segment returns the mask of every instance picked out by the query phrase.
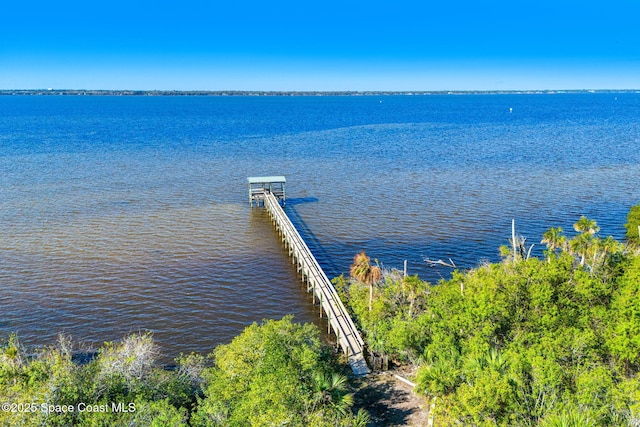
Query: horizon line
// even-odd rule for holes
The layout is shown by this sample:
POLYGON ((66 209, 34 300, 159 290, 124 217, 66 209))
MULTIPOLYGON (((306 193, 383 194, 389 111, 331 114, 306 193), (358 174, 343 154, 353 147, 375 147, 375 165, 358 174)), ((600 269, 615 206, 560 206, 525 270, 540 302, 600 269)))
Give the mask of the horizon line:
POLYGON ((455 94, 549 94, 572 93, 629 93, 640 92, 640 89, 537 89, 490 89, 468 90, 259 90, 237 90, 233 89, 219 90, 183 90, 161 89, 64 89, 42 88, 40 89, 0 89, 0 95, 77 95, 81 96, 100 95, 167 96, 175 95, 208 96, 293 96, 316 95, 349 95, 353 96, 376 95, 432 95, 455 94))

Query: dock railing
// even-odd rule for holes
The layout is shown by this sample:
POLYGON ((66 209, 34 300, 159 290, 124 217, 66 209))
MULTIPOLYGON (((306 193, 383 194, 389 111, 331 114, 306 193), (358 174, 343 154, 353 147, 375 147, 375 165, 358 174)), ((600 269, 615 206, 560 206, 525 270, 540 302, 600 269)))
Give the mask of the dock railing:
POLYGON ((264 196, 264 205, 267 210, 285 245, 289 249, 289 254, 297 265, 297 269, 307 284, 307 290, 313 293, 314 297, 319 299, 321 317, 323 310, 327 317, 329 333, 332 329, 343 352, 347 355, 354 374, 359 375, 365 375, 370 372, 364 357, 364 341, 339 296, 335 288, 322 269, 305 242, 280 205, 275 195, 268 191, 264 196))

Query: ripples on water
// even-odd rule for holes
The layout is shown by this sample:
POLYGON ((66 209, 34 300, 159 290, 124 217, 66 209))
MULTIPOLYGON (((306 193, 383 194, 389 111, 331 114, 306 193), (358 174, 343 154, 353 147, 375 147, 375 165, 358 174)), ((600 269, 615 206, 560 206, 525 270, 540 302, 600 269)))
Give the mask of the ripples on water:
POLYGON ((388 267, 400 268, 407 258, 410 271, 435 282, 450 271, 426 267, 422 257, 452 259, 463 268, 498 259, 498 246, 509 241, 511 218, 515 218, 520 233, 536 244, 547 227, 560 225, 568 231, 582 213, 597 220, 604 234, 622 238, 627 209, 638 201, 637 184, 640 173, 639 95, 635 94, 600 94, 596 95, 295 98, 0 98, 0 235, 0 331, 5 335, 16 330, 27 344, 39 345, 52 342, 60 331, 90 345, 120 338, 129 331, 151 330, 169 358, 188 351, 208 352, 217 344, 228 341, 251 322, 293 313, 299 321, 319 321, 264 213, 247 207, 246 176, 282 174, 288 177, 289 212, 330 276, 346 272, 353 255, 363 249, 388 267))

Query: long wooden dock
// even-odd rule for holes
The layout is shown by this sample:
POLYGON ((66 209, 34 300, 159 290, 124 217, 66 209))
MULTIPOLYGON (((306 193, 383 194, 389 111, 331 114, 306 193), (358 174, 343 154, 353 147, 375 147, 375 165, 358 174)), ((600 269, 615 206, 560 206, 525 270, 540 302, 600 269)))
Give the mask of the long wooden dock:
POLYGON ((333 331, 342 350, 347 355, 351 367, 355 375, 362 376, 370 373, 363 352, 364 342, 354 323, 339 297, 334 287, 320 266, 305 242, 280 205, 279 198, 269 190, 265 190, 260 196, 282 240, 298 270, 307 286, 307 291, 313 293, 314 297, 319 303, 321 317, 325 315, 328 321, 329 332, 333 331))

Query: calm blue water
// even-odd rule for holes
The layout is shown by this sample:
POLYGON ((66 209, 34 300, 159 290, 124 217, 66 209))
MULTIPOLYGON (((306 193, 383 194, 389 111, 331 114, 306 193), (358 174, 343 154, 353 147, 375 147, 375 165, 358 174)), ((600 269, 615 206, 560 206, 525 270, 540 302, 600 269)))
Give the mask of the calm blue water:
POLYGON ((485 260, 498 261, 498 247, 509 242, 511 219, 516 218, 517 230, 538 248, 541 234, 552 225, 568 229, 583 214, 598 220, 602 234, 622 239, 628 207, 640 201, 640 94, 561 94, 531 95, 307 97, 0 97, 0 336, 16 331, 27 345, 51 343, 63 331, 89 346, 120 338, 129 331, 151 330, 168 356, 190 351, 208 352, 218 343, 227 342, 251 322, 293 313, 299 321, 319 321, 264 213, 248 207, 246 176, 286 175, 289 202, 286 208, 330 276, 346 272, 353 257, 361 249, 389 268, 401 268, 406 258, 410 273, 435 281, 450 274, 447 268, 430 269, 422 259, 453 259, 459 267, 470 268, 485 260))

